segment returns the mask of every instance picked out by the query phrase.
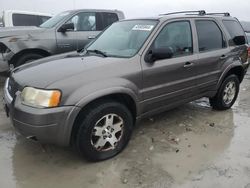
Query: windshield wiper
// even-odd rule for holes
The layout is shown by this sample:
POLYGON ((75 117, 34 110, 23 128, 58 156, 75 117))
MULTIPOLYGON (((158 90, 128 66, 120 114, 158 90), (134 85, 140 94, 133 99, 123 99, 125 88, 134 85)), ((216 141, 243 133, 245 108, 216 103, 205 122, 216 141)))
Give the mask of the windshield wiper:
POLYGON ((108 55, 106 54, 107 53, 100 50, 94 49, 96 50, 87 50, 87 53, 90 52, 102 55, 104 57, 108 57, 108 55))

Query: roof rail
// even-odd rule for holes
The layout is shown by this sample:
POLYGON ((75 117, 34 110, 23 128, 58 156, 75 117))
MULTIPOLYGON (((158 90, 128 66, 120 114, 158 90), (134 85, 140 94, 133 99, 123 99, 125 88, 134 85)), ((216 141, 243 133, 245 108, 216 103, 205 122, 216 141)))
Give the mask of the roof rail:
POLYGON ((207 15, 223 15, 227 17, 230 17, 230 13, 228 12, 224 12, 226 13, 207 13, 207 15))
POLYGON ((160 16, 167 15, 179 14, 192 13, 198 13, 198 15, 206 15, 206 14, 205 10, 201 10, 197 11, 185 11, 175 12, 163 14, 160 14, 160 16))

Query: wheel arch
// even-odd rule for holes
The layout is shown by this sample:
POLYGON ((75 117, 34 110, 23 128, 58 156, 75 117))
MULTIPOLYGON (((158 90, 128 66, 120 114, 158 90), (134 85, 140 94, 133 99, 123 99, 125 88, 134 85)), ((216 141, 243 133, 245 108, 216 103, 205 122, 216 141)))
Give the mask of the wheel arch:
POLYGON ((242 80, 243 82, 244 74, 244 68, 242 66, 238 65, 234 66, 230 66, 225 70, 221 76, 217 85, 217 89, 219 88, 224 79, 228 76, 232 74, 235 74, 238 78, 241 84, 242 80))
POLYGON ((17 53, 13 56, 9 62, 9 64, 15 64, 20 57, 26 54, 34 53, 37 54, 41 55, 45 57, 52 55, 47 51, 42 49, 36 48, 28 48, 30 49, 25 49, 17 53))
POLYGON ((76 136, 80 123, 84 117, 84 113, 89 110, 92 105, 100 102, 106 100, 111 100, 122 103, 123 104, 130 110, 134 120, 134 124, 136 122, 136 118, 138 113, 138 107, 134 97, 127 93, 123 92, 115 92, 117 93, 112 93, 96 97, 93 99, 86 102, 80 106, 79 106, 81 110, 77 114, 70 132, 70 144, 73 145, 75 141, 76 136))

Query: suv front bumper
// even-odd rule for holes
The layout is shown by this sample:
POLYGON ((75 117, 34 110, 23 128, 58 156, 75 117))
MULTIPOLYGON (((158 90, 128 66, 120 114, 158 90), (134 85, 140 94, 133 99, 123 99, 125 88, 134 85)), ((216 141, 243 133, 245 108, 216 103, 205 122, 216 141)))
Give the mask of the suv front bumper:
POLYGON ((21 103, 20 96, 20 92, 18 92, 14 99, 10 95, 7 88, 8 84, 5 84, 4 93, 4 98, 3 102, 6 113, 10 118, 13 125, 17 131, 27 138, 33 138, 38 141, 43 143, 47 143, 54 144, 61 146, 67 146, 70 144, 71 132, 76 116, 80 110, 78 107, 72 106, 61 107, 46 109, 40 109, 26 106, 21 103))

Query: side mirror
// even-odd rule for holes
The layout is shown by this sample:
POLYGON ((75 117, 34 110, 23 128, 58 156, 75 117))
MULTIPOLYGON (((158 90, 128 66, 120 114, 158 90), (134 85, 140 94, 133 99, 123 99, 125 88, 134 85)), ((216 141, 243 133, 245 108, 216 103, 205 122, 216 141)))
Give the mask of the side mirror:
POLYGON ((245 36, 236 36, 232 39, 235 45, 242 45, 246 44, 246 40, 245 36))
POLYGON ((58 30, 58 32, 66 33, 64 32, 68 31, 73 31, 74 29, 74 24, 72 23, 66 23, 62 25, 58 30))
POLYGON ((172 58, 174 53, 172 48, 168 47, 163 47, 159 48, 155 48, 149 51, 148 55, 146 56, 145 61, 151 63, 155 62, 156 60, 167 59, 172 58))

